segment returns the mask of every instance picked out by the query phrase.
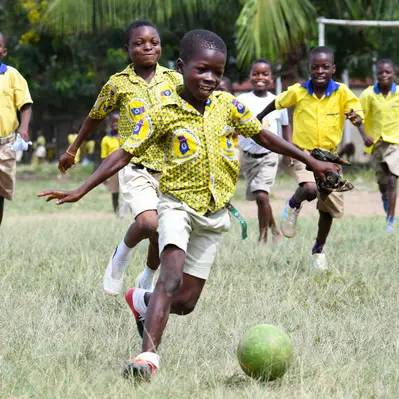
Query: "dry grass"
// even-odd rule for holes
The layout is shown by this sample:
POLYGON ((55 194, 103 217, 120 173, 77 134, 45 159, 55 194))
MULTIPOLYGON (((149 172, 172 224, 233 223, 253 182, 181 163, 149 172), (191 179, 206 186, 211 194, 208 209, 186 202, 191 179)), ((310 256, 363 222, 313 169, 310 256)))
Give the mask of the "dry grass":
MULTIPOLYGON (((140 342, 131 316, 122 299, 104 296, 100 287, 103 271, 113 247, 123 235, 129 222, 112 217, 109 195, 102 189, 95 190, 83 203, 59 209, 35 199, 32 194, 40 189, 55 185, 52 181, 19 181, 17 201, 7 205, 5 221, 0 230, 1 293, 0 314, 0 398, 9 398, 335 398, 396 398, 399 391, 399 341, 397 337, 399 308, 398 265, 398 237, 385 235, 381 218, 347 218, 335 225, 327 250, 335 268, 327 275, 312 274, 308 269, 309 251, 315 232, 315 219, 308 217, 301 218, 299 236, 275 248, 259 247, 256 241, 256 221, 250 221, 250 240, 241 242, 236 224, 225 236, 213 272, 195 312, 187 317, 171 317, 160 351, 162 367, 158 377, 150 384, 135 386, 123 380, 119 375, 124 361, 139 350, 140 342), (235 353, 239 338, 250 325, 265 322, 283 326, 292 337, 295 348, 295 361, 283 379, 269 384, 261 384, 244 376, 239 367, 235 353)), ((135 252, 126 280, 130 283, 143 265, 146 247, 144 243, 135 252)))

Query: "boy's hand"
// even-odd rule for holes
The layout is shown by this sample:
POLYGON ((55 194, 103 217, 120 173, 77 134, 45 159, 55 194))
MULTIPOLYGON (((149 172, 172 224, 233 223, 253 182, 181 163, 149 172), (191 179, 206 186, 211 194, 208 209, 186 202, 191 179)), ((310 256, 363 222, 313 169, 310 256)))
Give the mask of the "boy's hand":
POLYGON ((70 191, 54 190, 44 191, 39 193, 37 197, 45 197, 47 202, 53 200, 53 199, 57 199, 57 205, 60 205, 64 203, 71 202, 76 202, 80 200, 82 196, 82 195, 78 189, 70 191))
POLYGON ((365 135, 363 136, 362 136, 365 146, 368 147, 372 146, 374 143, 374 139, 372 137, 365 135))
POLYGON ((308 164, 309 167, 313 172, 316 178, 321 179, 319 180, 325 181, 326 179, 326 174, 330 172, 335 174, 339 173, 340 169, 339 166, 333 163, 322 161, 317 160, 314 158, 312 156, 308 164))
POLYGON ((75 164, 75 155, 72 154, 74 153, 66 152, 60 156, 58 165, 58 169, 59 169, 61 173, 64 173, 69 169, 75 164))
POLYGON ((362 124, 362 119, 352 108, 349 112, 345 113, 346 118, 350 120, 352 124, 358 127, 359 126, 362 124))

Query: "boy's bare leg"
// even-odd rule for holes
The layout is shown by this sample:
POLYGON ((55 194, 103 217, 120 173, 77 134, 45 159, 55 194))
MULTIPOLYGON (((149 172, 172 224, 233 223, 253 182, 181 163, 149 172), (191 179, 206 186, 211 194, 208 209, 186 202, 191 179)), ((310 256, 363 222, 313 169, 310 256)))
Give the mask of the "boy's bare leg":
POLYGON ((297 204, 300 206, 302 202, 306 200, 310 201, 314 200, 317 196, 317 188, 315 183, 311 182, 307 182, 305 183, 301 183, 298 187, 291 199, 297 204))
POLYGON ((133 248, 136 245, 143 240, 148 238, 157 243, 157 238, 156 234, 158 223, 158 218, 156 210, 150 210, 143 212, 136 217, 135 222, 130 225, 128 230, 125 235, 124 239, 125 243, 129 248, 133 248))
POLYGON ((268 230, 272 217, 272 212, 269 199, 268 193, 264 191, 254 191, 258 212, 259 234, 259 241, 267 243, 268 230))
POLYGON ((332 216, 328 213, 321 211, 319 211, 319 215, 318 230, 317 235, 316 242, 312 250, 312 253, 321 253, 325 244, 331 228, 333 220, 332 216))
POLYGON ((158 221, 157 212, 154 210, 148 210, 140 214, 136 217, 135 222, 131 224, 123 239, 117 247, 109 262, 104 275, 103 286, 106 293, 113 295, 119 294, 122 288, 123 282, 123 274, 128 265, 131 255, 132 249, 141 241, 148 238, 151 242, 148 250, 147 263, 143 271, 137 278, 136 285, 142 288, 149 289, 153 289, 153 280, 155 271, 159 265, 158 242, 158 236, 157 231, 158 221))
POLYGON ((391 218, 393 219, 395 215, 396 202, 397 196, 397 178, 394 174, 390 174, 387 180, 387 188, 386 192, 387 196, 388 204, 387 219, 391 218))
POLYGON ((379 190, 381 194, 381 198, 383 203, 383 207, 387 217, 388 214, 388 211, 389 205, 387 191, 387 184, 384 182, 379 181, 378 184, 379 190))
POLYGON ((119 202, 119 193, 112 193, 112 202, 114 213, 118 214, 119 202))
POLYGON ((183 269, 186 255, 184 251, 173 245, 168 245, 163 251, 161 255, 161 269, 159 278, 154 291, 151 295, 146 313, 145 320, 142 352, 155 352, 160 342, 170 314, 171 312, 179 314, 186 314, 192 311, 199 297, 206 280, 193 277, 183 273, 183 269))
POLYGON ((4 197, 1 197, 0 195, 0 225, 1 225, 3 217, 4 203, 4 197))

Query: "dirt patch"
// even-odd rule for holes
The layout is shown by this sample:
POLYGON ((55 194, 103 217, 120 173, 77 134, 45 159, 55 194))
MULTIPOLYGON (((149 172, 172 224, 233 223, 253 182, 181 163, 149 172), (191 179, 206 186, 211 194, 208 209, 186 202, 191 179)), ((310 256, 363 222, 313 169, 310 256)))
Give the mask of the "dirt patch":
MULTIPOLYGON (((355 216, 359 217, 372 216, 384 216, 380 195, 378 192, 360 191, 354 190, 344 194, 345 212, 345 216, 355 216)), ((288 198, 293 194, 293 191, 287 191, 277 191, 272 193, 271 202, 273 209, 275 215, 279 215, 282 211, 288 198)), ((243 215, 248 218, 257 218, 257 209, 255 201, 233 201, 234 205, 238 208, 243 215)), ((305 201, 301 214, 310 216, 317 215, 316 205, 316 201, 312 201, 311 203, 305 201)))

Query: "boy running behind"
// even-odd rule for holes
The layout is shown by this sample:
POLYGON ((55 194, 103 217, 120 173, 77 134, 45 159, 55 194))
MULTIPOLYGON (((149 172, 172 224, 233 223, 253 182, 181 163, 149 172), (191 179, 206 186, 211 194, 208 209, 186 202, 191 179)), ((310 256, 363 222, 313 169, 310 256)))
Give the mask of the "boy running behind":
MULTIPOLYGON (((277 173, 279 159, 278 154, 272 152, 257 144, 251 138, 239 137, 239 144, 243 152, 241 161, 243 170, 247 183, 246 198, 249 200, 255 200, 258 207, 259 241, 266 243, 268 236, 268 229, 271 229, 274 242, 278 242, 282 237, 274 218, 270 202, 269 195, 277 173)), ((256 115, 260 113, 268 104, 274 100, 276 96, 269 91, 273 83, 272 66, 269 61, 260 59, 255 61, 252 65, 250 71, 250 79, 253 89, 251 92, 241 94, 237 98, 250 108, 249 109, 256 115)), ((274 111, 261 120, 263 127, 277 135, 280 131, 285 139, 288 140, 290 132, 289 122, 287 110, 283 109, 274 111)))
POLYGON ((365 130, 372 140, 369 147, 366 152, 372 153, 372 160, 374 161, 377 181, 381 195, 384 209, 386 213, 386 232, 391 233, 394 231, 395 212, 397 193, 397 179, 399 175, 399 94, 394 80, 395 76, 395 68, 391 59, 382 59, 377 62, 377 81, 374 85, 369 87, 361 94, 360 99, 365 115, 365 130), (375 145, 371 146, 374 141, 375 145))
POLYGON ((0 226, 3 219, 4 199, 12 200, 15 190, 16 166, 16 152, 13 145, 18 133, 25 142, 29 142, 29 133, 28 129, 31 116, 31 107, 32 101, 27 83, 21 74, 14 68, 1 62, 7 56, 6 39, 4 34, 0 32, 0 133, 0 226), (20 114, 20 123, 18 119, 18 111, 20 114))
MULTIPOLYGON (((108 81, 101 90, 93 107, 83 123, 76 140, 60 158, 59 163, 59 169, 63 172, 73 165, 75 156, 81 144, 90 133, 98 127, 108 114, 115 110, 119 110, 120 118, 118 130, 121 144, 129 137, 136 123, 148 109, 159 103, 163 94, 175 89, 176 85, 181 83, 181 76, 177 72, 163 67, 158 64, 161 53, 161 42, 159 34, 155 26, 147 21, 136 21, 127 28, 125 38, 126 42, 125 48, 132 63, 122 71, 111 76, 108 81)), ((158 222, 157 213, 159 175, 163 165, 163 153, 158 143, 154 143, 139 157, 133 158, 131 163, 119 172, 119 183, 123 201, 130 206, 135 222, 131 224, 123 239, 116 248, 111 256, 104 275, 103 286, 106 293, 113 295, 119 294, 122 289, 124 273, 127 267, 132 254, 132 249, 142 240, 149 239, 150 243, 148 251, 147 263, 143 271, 136 280, 136 286, 144 288, 153 288, 153 276, 159 265, 158 245, 156 231, 158 222)))
MULTIPOLYGON (((345 116, 355 125, 362 126, 362 112, 360 102, 350 89, 342 83, 335 82, 332 78, 335 72, 334 55, 333 51, 327 47, 317 47, 311 51, 309 61, 310 79, 303 84, 295 84, 279 95, 257 118, 262 118, 273 110, 294 107, 292 144, 303 150, 308 151, 318 148, 335 153, 342 138, 345 116)), ((295 237, 297 219, 301 209, 303 201, 312 201, 318 197, 317 208, 319 212, 319 217, 317 237, 312 250, 312 268, 323 270, 328 268, 327 260, 323 250, 334 218, 341 218, 344 211, 343 196, 342 192, 331 192, 330 194, 321 196, 317 189, 313 173, 306 169, 306 165, 302 161, 294 160, 290 166, 295 174, 298 184, 296 191, 288 201, 283 213, 281 228, 285 237, 290 238, 295 237)), ((361 130, 363 139, 366 143, 368 139, 361 130)))

